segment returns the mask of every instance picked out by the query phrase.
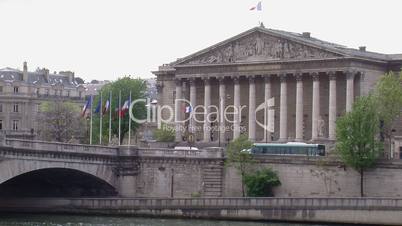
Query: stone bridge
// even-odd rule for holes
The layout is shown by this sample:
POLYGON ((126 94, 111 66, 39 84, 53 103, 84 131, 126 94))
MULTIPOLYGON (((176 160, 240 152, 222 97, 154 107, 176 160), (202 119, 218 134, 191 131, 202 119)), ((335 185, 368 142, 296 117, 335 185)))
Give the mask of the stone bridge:
POLYGON ((0 196, 74 196, 112 196, 135 197, 188 197, 192 195, 215 196, 222 196, 222 186, 223 162, 221 152, 212 150, 204 150, 144 149, 133 146, 121 146, 117 147, 50 142, 14 139, 4 139, 0 144, 0 196))

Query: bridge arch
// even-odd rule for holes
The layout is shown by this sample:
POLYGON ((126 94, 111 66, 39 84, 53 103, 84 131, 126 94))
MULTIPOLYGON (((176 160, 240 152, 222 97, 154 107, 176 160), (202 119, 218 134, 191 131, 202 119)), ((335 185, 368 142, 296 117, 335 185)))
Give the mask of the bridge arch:
POLYGON ((113 172, 113 167, 110 165, 101 163, 97 164, 85 162, 72 162, 52 161, 21 159, 0 159, 0 186, 6 184, 15 183, 15 180, 27 180, 31 177, 35 178, 38 174, 46 177, 55 176, 52 174, 63 174, 66 176, 73 177, 77 180, 85 178, 97 184, 97 183, 106 187, 116 190, 117 186, 117 180, 113 172))

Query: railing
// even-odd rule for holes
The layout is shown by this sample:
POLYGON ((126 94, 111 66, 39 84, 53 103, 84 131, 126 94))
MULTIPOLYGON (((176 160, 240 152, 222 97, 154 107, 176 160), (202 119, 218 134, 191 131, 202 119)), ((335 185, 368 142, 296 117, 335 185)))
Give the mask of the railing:
POLYGON ((148 156, 153 157, 151 156, 166 157, 185 157, 192 158, 190 157, 197 158, 222 158, 223 156, 223 152, 216 150, 203 150, 205 149, 197 150, 188 150, 176 149, 154 148, 149 148, 145 149, 143 148, 139 148, 138 151, 138 155, 141 156, 148 156))
POLYGON ((5 143, 7 146, 11 146, 15 148, 31 149, 41 151, 57 151, 64 152, 92 154, 106 155, 110 155, 115 156, 117 152, 117 147, 113 147, 96 145, 91 145, 75 144, 55 142, 51 142, 32 140, 28 140, 16 139, 6 138, 5 143))
POLYGON ((76 207, 93 208, 109 208, 113 207, 122 208, 164 208, 168 209, 173 208, 232 208, 241 209, 264 208, 271 208, 316 209, 398 209, 402 209, 402 199, 380 198, 172 198, 143 198, 89 198, 81 199, 71 199, 71 204, 76 207))

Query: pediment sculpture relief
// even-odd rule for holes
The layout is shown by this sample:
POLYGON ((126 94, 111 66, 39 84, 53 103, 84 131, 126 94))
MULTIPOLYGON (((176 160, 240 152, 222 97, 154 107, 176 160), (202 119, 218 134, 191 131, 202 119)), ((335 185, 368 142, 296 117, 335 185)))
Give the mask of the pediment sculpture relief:
POLYGON ((251 35, 235 41, 217 49, 213 50, 193 59, 191 59, 183 64, 211 64, 254 61, 278 60, 285 59, 297 59, 320 58, 325 58, 337 56, 336 54, 312 47, 304 45, 285 39, 271 36, 260 33, 255 33, 251 35))

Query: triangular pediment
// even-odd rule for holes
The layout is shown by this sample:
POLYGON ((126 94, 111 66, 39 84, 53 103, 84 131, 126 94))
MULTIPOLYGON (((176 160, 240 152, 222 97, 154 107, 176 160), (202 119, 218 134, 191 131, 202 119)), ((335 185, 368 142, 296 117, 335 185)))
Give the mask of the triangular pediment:
POLYGON ((310 38, 303 38, 299 34, 284 32, 280 32, 273 30, 258 27, 210 47, 184 58, 178 60, 172 65, 191 65, 214 64, 227 64, 236 63, 259 62, 285 60, 319 59, 341 57, 346 55, 330 47, 335 44, 320 42, 315 43, 316 39, 310 38))

